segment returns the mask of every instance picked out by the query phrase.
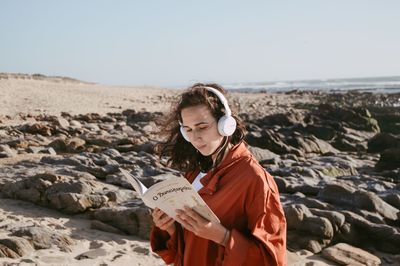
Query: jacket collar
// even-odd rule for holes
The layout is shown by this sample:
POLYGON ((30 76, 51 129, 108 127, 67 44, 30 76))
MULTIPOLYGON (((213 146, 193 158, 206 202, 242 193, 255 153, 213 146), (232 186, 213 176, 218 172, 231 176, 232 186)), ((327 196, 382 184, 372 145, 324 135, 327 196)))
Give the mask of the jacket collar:
POLYGON ((218 190, 218 184, 221 177, 225 175, 228 170, 239 160, 244 157, 250 157, 251 155, 250 151, 247 148, 244 142, 240 142, 240 143, 234 146, 230 149, 225 157, 221 163, 215 169, 208 172, 200 181, 204 187, 199 190, 199 194, 206 194, 211 195, 218 190))

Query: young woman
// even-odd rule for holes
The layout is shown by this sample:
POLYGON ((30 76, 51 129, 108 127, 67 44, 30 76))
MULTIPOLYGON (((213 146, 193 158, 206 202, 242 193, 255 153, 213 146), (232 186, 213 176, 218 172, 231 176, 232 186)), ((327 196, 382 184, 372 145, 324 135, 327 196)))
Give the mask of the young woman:
POLYGON ((210 222, 190 208, 178 210, 176 221, 157 208, 152 213, 154 224, 150 238, 152 250, 160 256, 168 264, 191 266, 228 265, 286 265, 286 223, 277 187, 273 179, 249 152, 244 141, 245 128, 236 115, 232 114, 224 94, 223 88, 216 84, 195 84, 182 94, 165 125, 163 132, 166 138, 159 146, 160 156, 168 156, 170 165, 185 172, 185 178, 190 181, 207 204, 220 219, 220 223, 210 222))

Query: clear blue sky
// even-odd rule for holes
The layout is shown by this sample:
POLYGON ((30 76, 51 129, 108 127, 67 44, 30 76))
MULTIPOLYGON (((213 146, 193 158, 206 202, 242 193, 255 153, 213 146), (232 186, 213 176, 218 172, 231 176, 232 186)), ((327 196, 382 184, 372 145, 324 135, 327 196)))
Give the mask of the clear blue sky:
POLYGON ((83 80, 116 85, 140 85, 181 86, 197 81, 211 81, 222 83, 309 79, 400 75, 400 0, 375 1, 369 0, 233 1, 205 0, 201 1, 167 0, 108 0, 44 1, 0 0, 0 72, 38 73, 67 76, 83 80))

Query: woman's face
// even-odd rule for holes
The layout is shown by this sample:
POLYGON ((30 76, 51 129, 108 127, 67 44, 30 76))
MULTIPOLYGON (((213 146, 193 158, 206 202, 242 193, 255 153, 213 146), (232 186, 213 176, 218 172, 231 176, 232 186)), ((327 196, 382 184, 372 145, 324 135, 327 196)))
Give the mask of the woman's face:
POLYGON ((218 132, 216 119, 213 116, 211 112, 206 105, 199 105, 182 109, 181 114, 182 120, 182 124, 192 145, 204 156, 208 156, 212 154, 220 145, 223 138, 218 132))

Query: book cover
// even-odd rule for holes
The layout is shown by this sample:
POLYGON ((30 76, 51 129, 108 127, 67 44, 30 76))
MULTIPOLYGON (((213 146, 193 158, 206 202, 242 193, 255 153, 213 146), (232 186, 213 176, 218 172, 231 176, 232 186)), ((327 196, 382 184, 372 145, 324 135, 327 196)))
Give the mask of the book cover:
POLYGON ((153 209, 157 207, 171 217, 176 218, 176 209, 182 209, 183 211, 185 205, 193 209, 207 220, 220 223, 218 218, 208 206, 190 183, 184 177, 174 177, 155 184, 149 188, 143 185, 138 178, 135 177, 125 170, 120 168, 121 172, 139 195, 147 207, 153 209))

